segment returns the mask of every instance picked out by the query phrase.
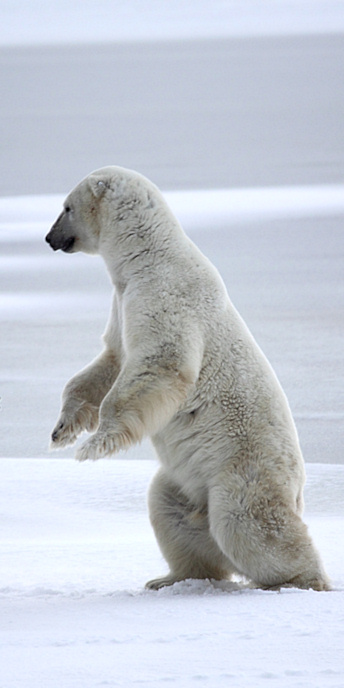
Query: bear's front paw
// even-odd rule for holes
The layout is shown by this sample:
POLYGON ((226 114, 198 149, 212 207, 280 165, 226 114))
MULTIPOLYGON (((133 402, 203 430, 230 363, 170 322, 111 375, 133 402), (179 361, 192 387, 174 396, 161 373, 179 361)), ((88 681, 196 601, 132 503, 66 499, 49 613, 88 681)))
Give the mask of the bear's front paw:
POLYGON ((118 443, 116 441, 116 435, 104 431, 102 432, 98 432, 83 444, 81 446, 77 451, 75 457, 77 461, 96 460, 114 453, 119 449, 118 443))
POLYGON ((80 433, 85 430, 90 432, 95 430, 98 425, 98 409, 94 406, 84 401, 73 414, 62 412, 60 417, 51 435, 51 443, 50 448, 55 449, 62 448, 75 442, 80 433))

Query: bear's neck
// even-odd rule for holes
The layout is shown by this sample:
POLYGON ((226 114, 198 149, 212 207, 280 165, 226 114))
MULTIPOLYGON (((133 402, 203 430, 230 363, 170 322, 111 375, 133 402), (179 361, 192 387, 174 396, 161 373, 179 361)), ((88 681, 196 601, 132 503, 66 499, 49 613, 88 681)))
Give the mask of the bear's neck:
POLYGON ((183 231, 176 221, 176 228, 172 231, 164 232, 164 228, 160 226, 159 231, 152 231, 152 226, 145 228, 141 225, 136 229, 132 226, 124 231, 117 231, 108 239, 101 244, 100 253, 105 263, 113 284, 119 293, 123 293, 130 283, 137 285, 141 282, 152 280, 159 275, 163 280, 163 275, 167 273, 184 252, 187 239, 183 231))

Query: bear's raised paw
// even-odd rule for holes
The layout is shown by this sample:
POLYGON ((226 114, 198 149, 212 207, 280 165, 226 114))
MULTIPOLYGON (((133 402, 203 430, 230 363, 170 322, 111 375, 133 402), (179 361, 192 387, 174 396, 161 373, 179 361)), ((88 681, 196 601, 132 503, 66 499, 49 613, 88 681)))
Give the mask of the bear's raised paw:
POLYGON ((94 406, 88 403, 83 403, 72 415, 62 412, 60 417, 52 433, 50 448, 51 450, 63 448, 74 443, 79 435, 84 431, 94 432, 98 425, 98 409, 94 406))
POLYGON ((107 432, 98 432, 81 445, 77 451, 75 456, 76 460, 82 462, 88 460, 94 461, 117 452, 119 448, 116 442, 116 436, 107 432))

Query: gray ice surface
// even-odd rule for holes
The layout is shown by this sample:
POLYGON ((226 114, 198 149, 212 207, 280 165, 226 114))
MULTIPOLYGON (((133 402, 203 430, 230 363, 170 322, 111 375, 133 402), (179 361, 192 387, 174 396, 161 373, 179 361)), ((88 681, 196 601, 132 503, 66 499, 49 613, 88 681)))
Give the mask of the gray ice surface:
POLYGON ((165 189, 292 185, 342 182, 344 177, 344 35, 287 36, 92 45, 0 48, 1 139, 0 150, 0 196, 20 194, 64 193, 93 169, 111 163, 139 170, 165 189))

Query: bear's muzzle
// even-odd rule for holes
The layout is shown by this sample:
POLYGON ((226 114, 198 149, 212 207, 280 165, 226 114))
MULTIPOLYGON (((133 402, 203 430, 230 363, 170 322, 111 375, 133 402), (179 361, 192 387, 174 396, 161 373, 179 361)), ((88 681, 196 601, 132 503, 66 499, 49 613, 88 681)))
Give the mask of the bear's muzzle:
POLYGON ((46 242, 49 244, 54 251, 59 250, 66 252, 70 252, 72 249, 75 242, 75 237, 72 236, 68 237, 62 235, 61 232, 54 231, 54 229, 51 229, 45 238, 46 242))

